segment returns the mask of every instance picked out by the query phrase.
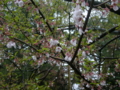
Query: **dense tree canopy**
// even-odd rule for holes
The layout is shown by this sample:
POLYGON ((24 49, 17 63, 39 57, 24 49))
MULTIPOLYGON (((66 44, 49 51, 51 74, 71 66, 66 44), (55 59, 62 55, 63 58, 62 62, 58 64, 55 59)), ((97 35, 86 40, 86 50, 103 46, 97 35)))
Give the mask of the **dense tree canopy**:
POLYGON ((119 90, 120 88, 120 26, 120 0, 0 0, 0 62, 0 90, 119 90), (77 84, 78 88, 75 87, 77 84))

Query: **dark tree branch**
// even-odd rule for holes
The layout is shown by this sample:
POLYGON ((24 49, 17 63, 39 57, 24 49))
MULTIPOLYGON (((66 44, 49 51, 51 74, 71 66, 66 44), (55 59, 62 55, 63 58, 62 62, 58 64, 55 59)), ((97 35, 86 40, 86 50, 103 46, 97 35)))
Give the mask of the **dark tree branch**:
POLYGON ((108 44, 119 38, 120 38, 120 35, 114 38, 108 42, 103 46, 98 50, 100 51, 105 48, 108 44))
POLYGON ((100 56, 99 59, 99 64, 98 69, 100 75, 101 70, 100 72, 101 63, 102 55, 101 53, 102 49, 103 49, 110 43, 120 37, 120 36, 118 36, 114 38, 108 42, 102 47, 99 49, 100 56))
POLYGON ((111 33, 116 30, 116 28, 119 26, 116 26, 112 28, 102 34, 94 40, 94 41, 87 45, 88 46, 92 45, 93 44, 101 39, 110 33, 111 33))
POLYGON ((92 83, 88 80, 86 79, 85 78, 82 74, 73 64, 73 63, 66 61, 62 59, 57 58, 50 56, 52 58, 56 60, 62 61, 68 63, 68 65, 72 66, 71 67, 75 72, 78 76, 81 76, 78 78, 81 78, 88 83, 92 83))
MULTIPOLYGON (((88 28, 88 30, 98 31, 103 32, 105 32, 107 30, 103 28, 88 28)), ((120 31, 114 31, 112 32, 111 33, 111 34, 120 35, 120 31)))
MULTIPOLYGON (((86 79, 85 78, 79 70, 73 65, 73 61, 74 61, 79 49, 81 45, 82 39, 84 35, 83 33, 80 37, 77 48, 76 49, 72 59, 70 63, 69 61, 68 63, 75 72, 76 74, 80 76, 80 78, 81 78, 88 83, 92 83, 88 80, 86 79)), ((90 16, 91 11, 93 7, 94 0, 92 0, 90 8, 88 12, 87 17, 84 24, 83 29, 84 32, 85 30, 90 16)))
POLYGON ((110 10, 112 12, 116 14, 120 15, 120 6, 119 9, 116 11, 114 11, 114 10, 109 7, 111 6, 107 6, 110 10))

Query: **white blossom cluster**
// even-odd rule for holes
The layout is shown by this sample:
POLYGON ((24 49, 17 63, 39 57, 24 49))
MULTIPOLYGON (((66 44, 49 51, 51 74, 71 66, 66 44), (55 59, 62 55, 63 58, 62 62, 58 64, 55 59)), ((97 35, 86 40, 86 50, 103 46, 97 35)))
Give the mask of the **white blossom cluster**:
POLYGON ((71 61, 72 59, 72 55, 70 53, 66 53, 66 55, 64 59, 67 61, 71 61))
POLYGON ((16 4, 20 7, 22 7, 24 4, 25 3, 21 0, 15 0, 15 4, 16 4))
POLYGON ((56 46, 56 52, 61 52, 62 48, 58 46, 57 48, 56 46))
POLYGON ((6 46, 8 47, 6 48, 12 48, 12 47, 16 48, 16 43, 12 41, 8 42, 6 46))
POLYGON ((37 59, 38 58, 34 55, 33 54, 32 58, 35 62, 37 59))
POLYGON ((119 2, 118 0, 111 0, 111 4, 113 8, 114 11, 117 11, 119 9, 117 5, 119 2))
POLYGON ((85 1, 83 0, 77 0, 76 2, 76 6, 73 13, 73 18, 75 22, 76 27, 78 27, 78 31, 80 35, 83 33, 83 29, 82 31, 83 25, 83 19, 84 17, 83 12, 84 12, 82 8, 83 7, 87 6, 86 5, 85 1), (81 2, 81 6, 80 4, 81 2))
POLYGON ((50 39, 50 43, 49 41, 50 45, 50 47, 51 47, 58 44, 60 42, 58 40, 50 39))
POLYGON ((77 44, 77 43, 76 39, 73 39, 69 42, 74 46, 78 45, 77 44))

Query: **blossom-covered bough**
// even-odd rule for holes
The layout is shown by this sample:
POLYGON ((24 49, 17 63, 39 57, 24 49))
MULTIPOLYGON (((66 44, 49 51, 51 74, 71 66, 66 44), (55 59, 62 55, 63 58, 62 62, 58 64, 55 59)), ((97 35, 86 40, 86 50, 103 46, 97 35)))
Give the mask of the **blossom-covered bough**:
MULTIPOLYGON (((10 80, 7 87, 3 85, 0 89, 8 88, 10 89, 14 87, 14 83, 20 84, 22 82, 25 84, 18 87, 21 89, 25 88, 29 89, 30 83, 34 83, 34 85, 40 85, 38 86, 47 85, 43 82, 50 82, 48 86, 54 89, 55 86, 58 81, 61 80, 60 83, 63 90, 67 90, 69 88, 65 88, 66 82, 68 86, 68 83, 64 77, 66 73, 63 67, 67 67, 63 63, 67 63, 75 73, 76 79, 71 76, 74 80, 73 79, 73 83, 80 83, 80 88, 83 88, 83 90, 111 90, 115 88, 119 88, 120 84, 120 80, 119 77, 120 73, 119 67, 120 61, 119 52, 120 48, 119 47, 120 43, 119 41, 120 35, 111 35, 111 33, 115 31, 119 31, 120 27, 118 21, 118 25, 114 25, 114 23, 112 23, 113 28, 109 26, 109 30, 107 26, 104 28, 108 30, 104 31, 103 33, 99 32, 92 31, 91 27, 95 28, 93 24, 89 23, 90 21, 95 15, 92 16, 92 11, 95 12, 99 11, 102 18, 103 17, 108 17, 110 12, 120 15, 120 10, 119 6, 120 2, 119 0, 107 0, 103 2, 99 2, 95 0, 75 0, 71 3, 72 2, 68 2, 75 7, 71 13, 73 14, 72 17, 73 21, 69 22, 69 24, 74 24, 75 28, 69 39, 67 38, 69 37, 68 32, 64 32, 59 25, 65 25, 67 22, 66 18, 68 18, 66 14, 68 3, 61 1, 49 0, 51 1, 45 0, 13 0, 10 2, 1 0, 0 2, 4 5, 1 6, 3 13, 1 13, 0 21, 0 27, 1 31, 0 40, 2 43, 0 44, 3 49, 0 49, 2 53, 0 54, 2 57, 0 60, 1 65, 5 66, 6 73, 9 72, 8 75, 10 80), (18 80, 14 80, 14 76, 18 80), (109 78, 113 77, 113 81, 109 78), (117 55, 110 55, 114 53, 117 55), (87 15, 83 14, 87 12, 87 15), (107 54, 108 51, 111 54, 107 54), (108 59, 109 61, 105 60, 108 59), (58 4, 58 6, 55 5, 58 4), (108 56, 108 58, 105 57, 108 56)), ((98 27, 103 26, 98 23, 98 27)), ((6 78, 1 81, 7 80, 6 78)), ((31 88, 36 89, 34 86, 31 88)), ((39 89, 42 87, 36 87, 39 89)), ((1 70, 4 72, 4 69, 1 70)), ((73 0, 68 0, 69 1, 73 0)))

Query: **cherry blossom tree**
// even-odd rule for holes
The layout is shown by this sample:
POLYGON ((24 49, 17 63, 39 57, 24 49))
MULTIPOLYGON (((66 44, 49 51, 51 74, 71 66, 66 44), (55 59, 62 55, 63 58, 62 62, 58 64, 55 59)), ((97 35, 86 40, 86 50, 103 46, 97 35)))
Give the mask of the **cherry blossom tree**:
POLYGON ((16 89, 27 90, 32 89, 41 90, 39 89, 48 90, 70 90, 75 87, 69 87, 73 84, 79 83, 79 88, 82 90, 120 90, 120 69, 119 71, 120 63, 120 34, 120 27, 119 23, 120 17, 119 18, 120 12, 120 0, 105 0, 104 2, 95 0, 66 0, 66 1, 60 0, 7 0, 1 0, 0 3, 0 43, 1 41, 0 48, 0 72, 1 70, 0 77, 2 78, 0 82, 0 89, 8 89, 12 90, 16 89), (67 74, 66 69, 68 72, 68 76, 65 75, 67 74), (68 65, 68 70, 66 68, 68 65), (107 21, 103 21, 106 19, 107 21))

